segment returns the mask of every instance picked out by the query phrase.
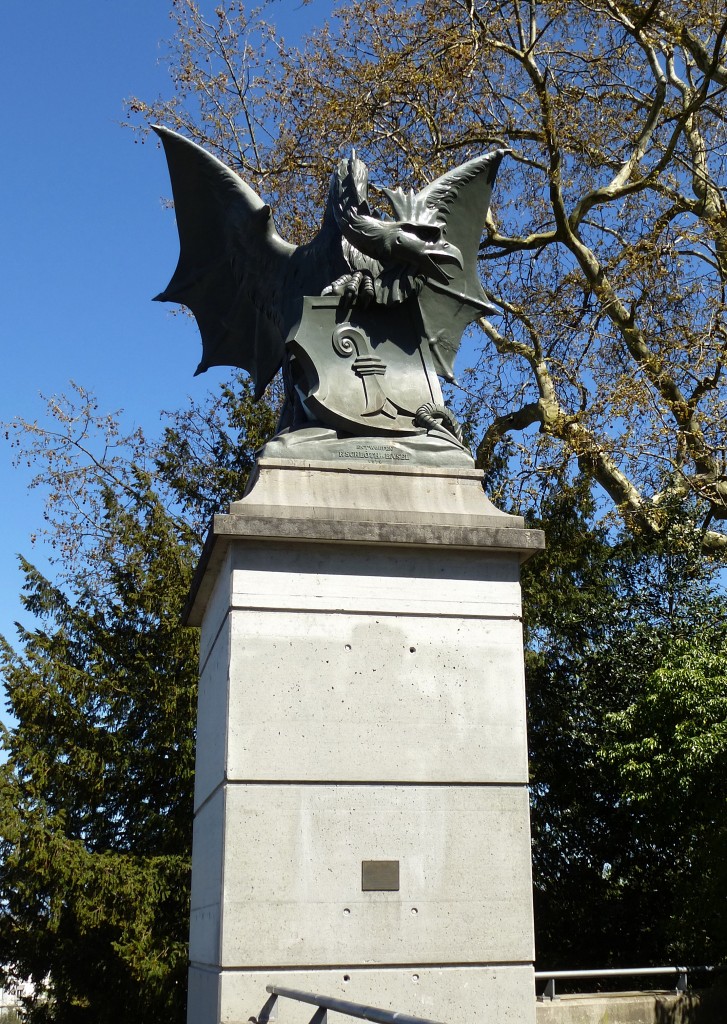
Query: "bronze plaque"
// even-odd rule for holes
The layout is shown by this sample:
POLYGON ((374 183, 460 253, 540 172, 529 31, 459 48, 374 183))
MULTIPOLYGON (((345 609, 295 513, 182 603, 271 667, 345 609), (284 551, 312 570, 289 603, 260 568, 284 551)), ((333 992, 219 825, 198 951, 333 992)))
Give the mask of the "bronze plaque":
POLYGON ((399 891, 399 860, 369 860, 362 862, 362 891, 399 891))

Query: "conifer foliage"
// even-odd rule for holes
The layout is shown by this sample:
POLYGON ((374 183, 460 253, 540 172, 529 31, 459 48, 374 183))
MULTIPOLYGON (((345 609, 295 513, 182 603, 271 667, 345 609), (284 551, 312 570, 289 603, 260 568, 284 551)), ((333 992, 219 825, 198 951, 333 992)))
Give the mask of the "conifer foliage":
POLYGON ((53 582, 25 560, 23 602, 34 626, 19 629, 17 650, 3 639, 0 654, 9 705, 18 724, 3 736, 6 760, 0 769, 0 961, 16 978, 32 978, 38 990, 29 1019, 59 1022, 182 1021, 185 1011, 198 631, 181 625, 181 617, 210 509, 220 510, 242 493, 253 449, 275 421, 265 402, 252 412, 249 391, 239 380, 212 403, 168 417, 162 442, 151 443, 138 432, 124 437, 115 418, 99 415, 90 395, 78 388, 72 400, 53 400, 49 425, 15 424, 19 456, 36 462, 38 485, 47 488, 48 539, 63 559, 53 582))
POLYGON ((583 479, 571 485, 561 480, 542 503, 538 524, 545 530, 548 548, 523 567, 536 948, 538 966, 551 969, 645 966, 672 962, 717 963, 727 957, 725 845, 727 754, 727 601, 719 586, 719 564, 704 557, 693 525, 674 509, 669 529, 659 541, 619 534, 596 522, 591 482, 583 479))

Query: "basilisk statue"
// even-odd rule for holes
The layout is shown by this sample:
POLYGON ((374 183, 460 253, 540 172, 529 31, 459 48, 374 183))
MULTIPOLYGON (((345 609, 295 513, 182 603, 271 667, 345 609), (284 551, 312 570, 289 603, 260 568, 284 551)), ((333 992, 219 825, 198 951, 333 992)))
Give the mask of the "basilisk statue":
POLYGON ((333 174, 321 227, 311 242, 297 247, 280 238, 270 208, 237 174, 199 146, 167 128, 154 127, 163 142, 170 171, 180 242, 180 261, 168 286, 157 299, 186 305, 196 317, 204 349, 197 373, 216 365, 238 366, 249 372, 258 398, 282 367, 287 398, 279 430, 286 434, 316 426, 336 437, 435 437, 461 449, 461 436, 454 416, 444 407, 438 377, 454 381, 454 361, 466 326, 491 312, 477 272, 477 256, 495 177, 504 149, 476 158, 444 174, 418 192, 383 189, 394 215, 382 216, 369 203, 367 166, 354 154, 340 161, 333 174))

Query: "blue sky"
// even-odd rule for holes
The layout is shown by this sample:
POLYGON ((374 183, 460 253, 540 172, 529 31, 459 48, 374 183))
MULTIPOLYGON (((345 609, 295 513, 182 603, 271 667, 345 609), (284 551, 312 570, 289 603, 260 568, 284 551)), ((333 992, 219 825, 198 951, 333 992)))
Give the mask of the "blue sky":
MULTIPOLYGON (((125 425, 139 424, 153 434, 162 409, 178 408, 189 394, 200 397, 227 376, 222 369, 192 379, 201 349, 194 325, 169 315, 168 307, 149 301, 167 282, 176 263, 178 248, 173 216, 161 206, 169 191, 165 160, 154 144, 137 145, 131 132, 121 127, 124 96, 151 97, 170 92, 161 43, 171 32, 168 0, 35 0, 2 0, 0 11, 3 176, 0 209, 3 230, 1 283, 3 372, 0 376, 0 420, 40 418, 44 404, 38 395, 63 393, 70 378, 97 393, 102 410, 124 409, 125 425)), ((20 551, 44 568, 43 545, 31 547, 30 534, 42 525, 42 494, 26 491, 30 473, 12 468, 10 447, 0 440, 0 484, 4 495, 0 550, 0 633, 14 640, 14 620, 21 616, 18 595, 22 581, 15 556, 20 551)), ((306 6, 295 0, 280 0, 277 18, 289 40, 324 20, 332 0, 317 0, 306 6)), ((202 0, 201 9, 211 11, 216 4, 202 0)))

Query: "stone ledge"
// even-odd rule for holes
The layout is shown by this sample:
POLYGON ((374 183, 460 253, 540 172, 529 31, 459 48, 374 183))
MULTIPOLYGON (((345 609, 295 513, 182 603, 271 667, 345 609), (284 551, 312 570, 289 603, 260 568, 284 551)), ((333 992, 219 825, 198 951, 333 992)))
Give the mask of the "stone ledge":
POLYGON ((523 518, 500 512, 485 495, 482 485, 483 472, 474 468, 360 464, 351 462, 320 462, 262 458, 258 460, 243 498, 231 504, 229 515, 215 514, 194 578, 183 620, 188 625, 198 625, 215 576, 232 541, 268 541, 286 544, 309 543, 388 546, 402 548, 439 548, 515 555, 521 562, 545 546, 543 531, 525 529, 523 518))
POLYGON ((502 524, 492 516, 473 517, 449 515, 441 517, 432 516, 429 524, 418 516, 402 514, 387 520, 383 511, 378 518, 365 514, 360 517, 338 518, 323 514, 324 510, 315 510, 311 515, 302 515, 302 509, 290 509, 287 515, 272 514, 269 508, 259 515, 256 507, 247 507, 244 514, 215 515, 212 528, 215 537, 312 541, 324 543, 375 544, 424 547, 435 546, 484 549, 522 553, 525 557, 544 547, 542 531, 525 529, 513 524, 502 524))
POLYGON ((441 517, 464 516, 499 520, 500 524, 523 528, 523 518, 502 513, 487 499, 482 485, 483 472, 472 468, 461 468, 370 464, 345 461, 334 463, 260 458, 252 473, 244 497, 230 506, 231 514, 246 514, 246 509, 276 509, 279 514, 289 515, 294 509, 304 509, 308 515, 318 514, 329 518, 358 520, 365 516, 408 521, 417 516, 426 516, 428 521, 438 521, 441 517))
POLYGON ((323 543, 349 545, 377 545, 402 548, 424 548, 437 547, 449 550, 467 550, 480 553, 506 553, 516 556, 521 563, 544 547, 544 534, 538 530, 528 530, 511 522, 503 523, 496 517, 447 516, 450 522, 423 523, 418 518, 399 513, 390 521, 361 518, 336 519, 325 517, 322 510, 306 510, 311 514, 291 516, 279 509, 276 515, 257 515, 255 506, 247 506, 234 514, 214 516, 194 577, 182 618, 185 625, 201 625, 201 615, 230 544, 236 541, 253 541, 268 540, 286 544, 323 543), (458 517, 461 525, 454 525, 458 517))

